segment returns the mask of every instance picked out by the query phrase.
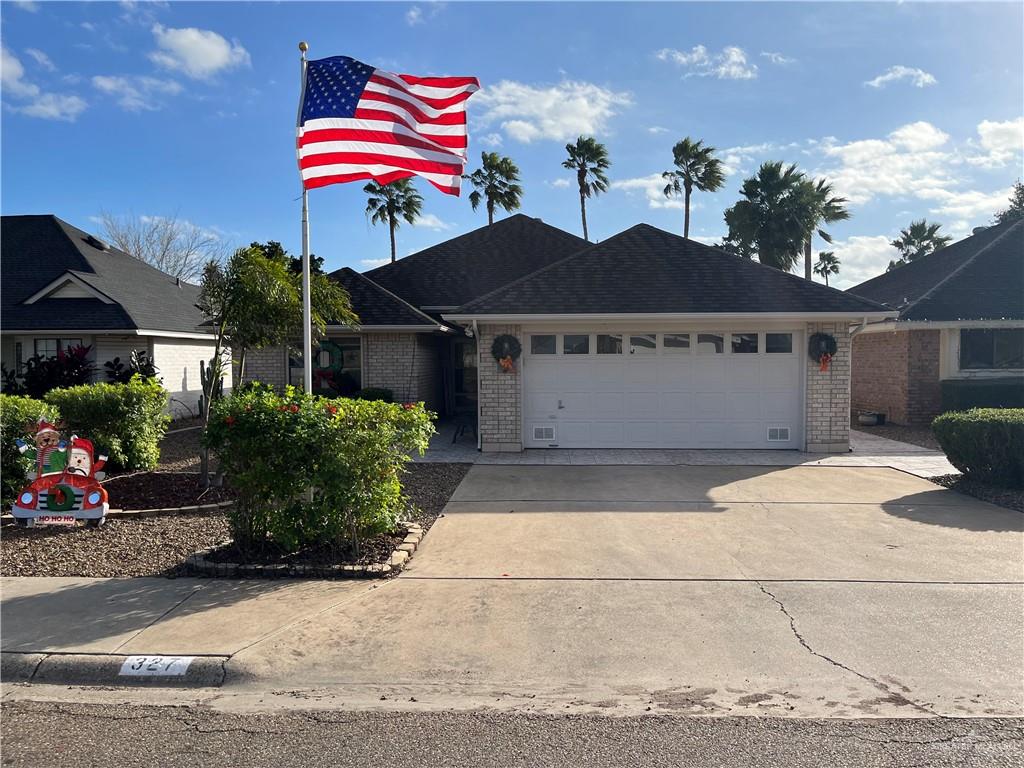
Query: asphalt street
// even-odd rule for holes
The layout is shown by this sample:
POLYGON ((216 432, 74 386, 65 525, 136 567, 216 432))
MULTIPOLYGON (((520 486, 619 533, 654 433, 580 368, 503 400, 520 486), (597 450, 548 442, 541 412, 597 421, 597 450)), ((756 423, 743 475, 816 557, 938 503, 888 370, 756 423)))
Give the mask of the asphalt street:
POLYGON ((915 719, 807 720, 743 717, 704 718, 657 715, 632 717, 532 715, 481 711, 424 713, 313 711, 261 714, 218 713, 202 708, 75 704, 23 701, 4 704, 2 721, 3 765, 15 768, 91 768, 241 766, 256 768, 305 768, 386 765, 392 768, 446 766, 615 768, 673 766, 729 768, 851 766, 870 768, 1020 766, 1024 760, 1024 721, 1007 719, 915 719))

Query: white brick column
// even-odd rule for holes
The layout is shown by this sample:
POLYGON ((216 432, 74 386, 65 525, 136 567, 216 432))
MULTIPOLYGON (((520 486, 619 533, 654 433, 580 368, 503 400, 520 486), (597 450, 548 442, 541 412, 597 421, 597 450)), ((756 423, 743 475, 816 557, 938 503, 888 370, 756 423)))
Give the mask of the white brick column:
POLYGON ((521 407, 522 391, 521 358, 517 360, 515 370, 505 373, 491 354, 491 346, 498 335, 508 334, 518 338, 521 344, 525 343, 520 325, 488 325, 479 327, 478 348, 480 358, 478 374, 479 382, 481 447, 483 451, 522 451, 521 407))
POLYGON ((849 451, 851 359, 851 340, 848 323, 842 321, 833 323, 808 323, 807 328, 807 339, 816 332, 827 333, 836 337, 837 350, 826 372, 821 372, 818 364, 808 358, 806 373, 806 450, 810 452, 831 453, 840 453, 849 451))

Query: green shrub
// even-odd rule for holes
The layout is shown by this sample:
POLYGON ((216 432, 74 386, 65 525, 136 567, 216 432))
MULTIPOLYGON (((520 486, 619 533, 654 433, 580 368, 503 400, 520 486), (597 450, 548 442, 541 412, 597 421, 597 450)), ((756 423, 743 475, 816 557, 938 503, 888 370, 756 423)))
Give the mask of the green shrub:
POLYGON ((953 465, 967 476, 1011 487, 1024 487, 1024 409, 975 408, 967 411, 943 413, 932 422, 932 429, 942 448, 953 465))
POLYGON ((355 398, 365 400, 374 400, 389 403, 395 402, 392 389, 368 387, 360 390, 354 396, 355 398))
POLYGON ((21 454, 15 443, 18 438, 32 444, 36 431, 35 426, 39 419, 43 418, 54 424, 58 418, 57 410, 44 402, 21 396, 0 394, 0 474, 1 502, 4 509, 8 507, 21 489, 28 481, 26 473, 33 468, 33 461, 21 454))
POLYGON ((158 464, 160 454, 159 444, 171 419, 166 410, 169 395, 157 381, 136 376, 126 384, 99 383, 54 390, 47 394, 45 400, 58 409, 66 425, 66 432, 88 438, 94 443, 97 453, 107 455, 113 467, 125 470, 151 470, 158 464))
POLYGON ((423 453, 433 432, 433 416, 420 404, 397 405, 378 401, 326 398, 305 394, 289 387, 282 396, 260 384, 215 402, 204 440, 217 453, 222 470, 241 497, 229 515, 237 547, 253 554, 270 542, 290 552, 315 544, 358 546, 359 538, 392 529, 405 504, 400 481, 400 473, 414 450, 423 453), (306 498, 312 487, 312 501, 306 498))

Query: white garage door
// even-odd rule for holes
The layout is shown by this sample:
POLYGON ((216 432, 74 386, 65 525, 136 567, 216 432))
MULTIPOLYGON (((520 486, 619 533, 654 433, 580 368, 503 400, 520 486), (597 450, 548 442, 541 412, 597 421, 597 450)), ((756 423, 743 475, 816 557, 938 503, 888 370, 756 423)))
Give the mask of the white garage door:
POLYGON ((657 448, 770 448, 793 449, 801 447, 803 388, 801 382, 803 343, 799 330, 767 331, 590 332, 528 333, 524 345, 523 364, 524 446, 529 447, 597 448, 606 447, 657 448))

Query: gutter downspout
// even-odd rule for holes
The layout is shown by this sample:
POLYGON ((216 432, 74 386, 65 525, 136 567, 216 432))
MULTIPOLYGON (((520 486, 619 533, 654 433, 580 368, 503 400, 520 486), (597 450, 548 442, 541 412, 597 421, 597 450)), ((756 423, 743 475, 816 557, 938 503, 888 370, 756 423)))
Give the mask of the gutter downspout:
POLYGON ((866 329, 869 323, 868 318, 864 317, 859 325, 854 328, 850 333, 851 339, 866 329))
POLYGON ((477 349, 477 424, 476 432, 477 442, 477 450, 481 452, 482 448, 481 415, 481 397, 480 392, 481 378, 480 374, 481 370, 481 353, 480 349, 478 328, 476 318, 472 322, 472 335, 476 341, 477 349))

